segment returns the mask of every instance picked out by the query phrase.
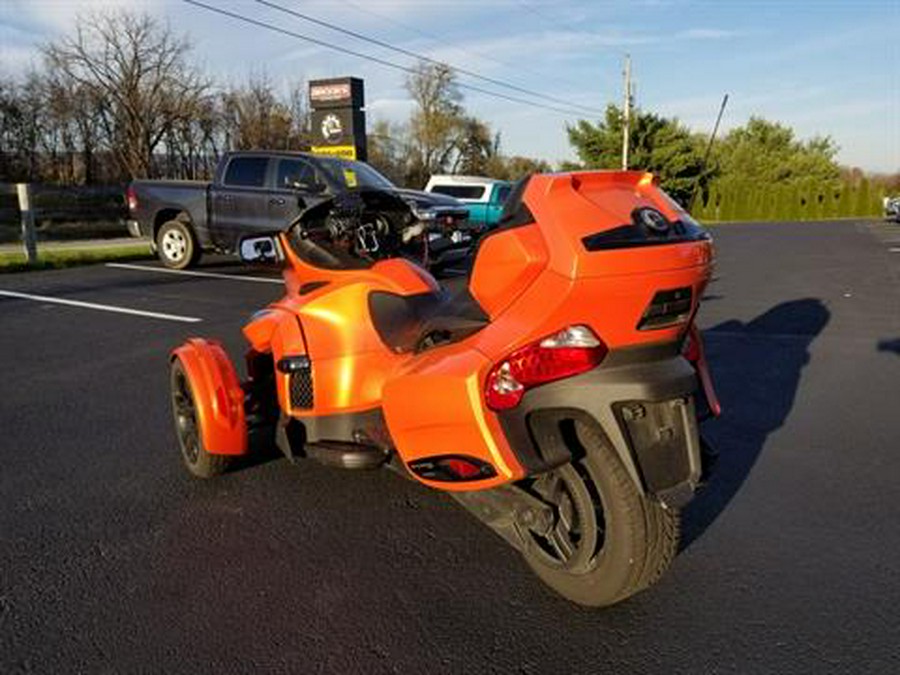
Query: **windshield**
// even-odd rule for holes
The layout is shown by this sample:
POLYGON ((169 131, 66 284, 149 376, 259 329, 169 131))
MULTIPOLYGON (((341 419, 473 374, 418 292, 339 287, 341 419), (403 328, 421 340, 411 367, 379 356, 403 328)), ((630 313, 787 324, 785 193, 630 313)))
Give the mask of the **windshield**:
POLYGON ((316 157, 325 172, 340 185, 347 188, 354 188, 359 187, 381 189, 395 189, 394 185, 387 179, 370 166, 361 162, 329 157, 316 157))

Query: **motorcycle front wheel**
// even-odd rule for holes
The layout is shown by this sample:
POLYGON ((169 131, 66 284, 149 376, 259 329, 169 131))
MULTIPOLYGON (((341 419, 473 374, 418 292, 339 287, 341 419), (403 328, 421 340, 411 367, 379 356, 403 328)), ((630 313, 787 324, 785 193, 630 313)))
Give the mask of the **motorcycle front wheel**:
POLYGON ((640 493, 600 431, 578 421, 575 426, 578 448, 573 448, 575 461, 529 480, 523 487, 553 508, 553 522, 525 532, 524 558, 537 575, 555 591, 572 601, 586 606, 608 606, 624 600, 655 583, 669 567, 678 547, 680 518, 677 510, 665 508, 640 493))

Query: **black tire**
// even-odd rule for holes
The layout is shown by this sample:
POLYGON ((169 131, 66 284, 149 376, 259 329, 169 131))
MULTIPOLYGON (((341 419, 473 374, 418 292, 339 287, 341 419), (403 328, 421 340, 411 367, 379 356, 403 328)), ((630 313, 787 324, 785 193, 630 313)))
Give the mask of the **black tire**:
POLYGON ((180 360, 175 357, 170 366, 170 386, 174 424, 183 462, 190 473, 199 478, 211 478, 222 474, 228 469, 230 457, 211 454, 204 448, 200 431, 199 420, 196 413, 196 403, 188 376, 180 360))
POLYGON ((599 430, 578 421, 576 428, 580 453, 580 459, 534 479, 527 488, 546 502, 557 503, 554 529, 547 537, 528 530, 523 555, 528 564, 545 583, 571 601, 588 606, 608 606, 624 600, 655 583, 670 565, 678 548, 680 520, 677 510, 668 509, 642 495, 599 430), (569 530, 568 541, 561 530, 569 530))
POLYGON ((170 220, 163 224, 158 230, 156 238, 157 255, 165 266, 172 269, 184 269, 196 264, 201 254, 201 249, 190 225, 182 220, 170 220))

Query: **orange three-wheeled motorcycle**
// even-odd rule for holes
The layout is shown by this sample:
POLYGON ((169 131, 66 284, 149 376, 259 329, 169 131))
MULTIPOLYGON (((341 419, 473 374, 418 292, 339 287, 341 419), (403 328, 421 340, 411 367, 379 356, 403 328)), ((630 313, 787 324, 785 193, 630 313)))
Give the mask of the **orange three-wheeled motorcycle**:
POLYGON ((713 250, 709 235, 643 172, 582 172, 529 177, 514 188, 498 229, 480 240, 466 285, 453 293, 418 264, 427 258, 428 227, 403 200, 388 192, 355 191, 310 208, 284 232, 242 239, 239 250, 244 261, 283 267, 286 296, 255 314, 243 330, 249 344, 243 383, 219 343, 194 337, 172 352, 172 400, 177 434, 187 468, 201 478, 223 472, 231 458, 248 453, 248 438, 268 433, 289 458, 306 457, 351 470, 391 465, 428 486, 449 492, 514 546, 546 584, 574 602, 602 607, 622 600, 654 583, 670 564, 678 544, 679 512, 701 481, 706 455, 698 433, 698 412, 719 413, 693 319, 712 270, 713 250))

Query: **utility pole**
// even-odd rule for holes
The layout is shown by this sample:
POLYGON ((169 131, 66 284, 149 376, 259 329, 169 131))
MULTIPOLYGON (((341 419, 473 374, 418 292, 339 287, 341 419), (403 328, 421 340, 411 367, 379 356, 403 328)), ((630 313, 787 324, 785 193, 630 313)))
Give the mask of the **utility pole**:
POLYGON ((632 97, 631 92, 631 70, 630 55, 626 53, 625 60, 624 80, 623 133, 622 164, 622 170, 628 170, 629 150, 630 122, 632 97))

